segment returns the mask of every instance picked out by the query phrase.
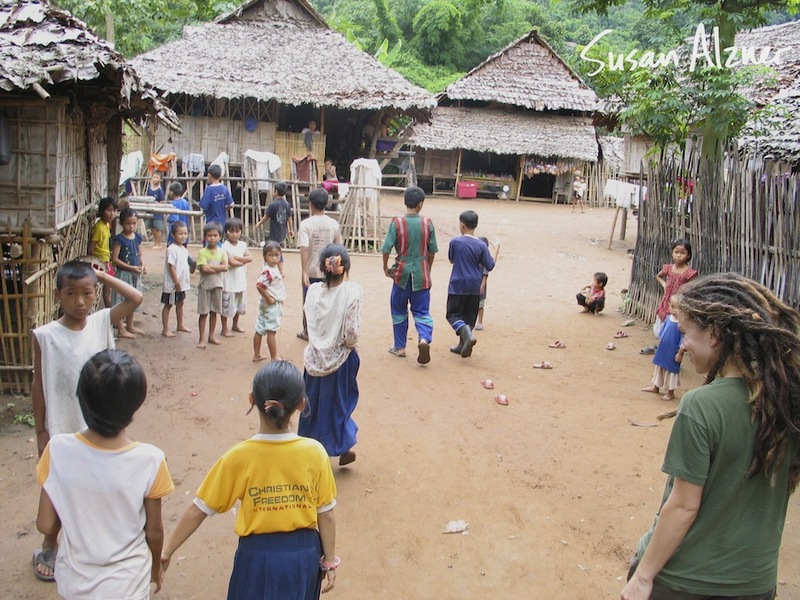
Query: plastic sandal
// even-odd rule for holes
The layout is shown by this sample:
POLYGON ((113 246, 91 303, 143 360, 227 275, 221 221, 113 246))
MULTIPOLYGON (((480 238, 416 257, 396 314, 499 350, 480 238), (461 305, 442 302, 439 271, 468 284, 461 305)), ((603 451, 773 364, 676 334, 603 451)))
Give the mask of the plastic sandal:
POLYGON ((493 381, 490 379, 485 379, 481 381, 481 385, 486 389, 490 389, 488 390, 494 389, 495 386, 493 381))
POLYGON ((553 365, 548 361, 543 361, 540 363, 535 363, 531 366, 534 368, 541 369, 552 369, 553 365))
POLYGON ((606 349, 612 351, 616 349, 616 345, 612 342, 611 342, 607 344, 606 349))
POLYGON ((614 334, 614 338, 618 339, 630 337, 628 333, 621 330, 619 331, 618 331, 614 334))
POLYGON ((498 394, 495 398, 496 403, 500 405, 504 405, 504 406, 509 404, 509 400, 506 394, 498 394))
POLYGON ((557 340, 551 344, 549 344, 549 348, 553 348, 560 349, 566 348, 566 344, 560 340, 557 340))

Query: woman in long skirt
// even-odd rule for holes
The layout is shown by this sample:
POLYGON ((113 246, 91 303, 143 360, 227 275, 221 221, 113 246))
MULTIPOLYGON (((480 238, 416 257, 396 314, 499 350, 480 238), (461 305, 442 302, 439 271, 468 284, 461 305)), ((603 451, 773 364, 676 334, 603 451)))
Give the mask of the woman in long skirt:
POLYGON ((346 280, 351 265, 348 251, 341 245, 331 244, 320 253, 320 267, 326 280, 309 286, 304 306, 308 329, 309 342, 304 354, 305 384, 309 408, 300 418, 298 434, 319 440, 330 456, 338 456, 340 466, 354 462, 356 455, 352 449, 355 444, 358 427, 352 417, 359 399, 357 379, 360 362, 356 347, 360 331, 362 291, 360 286, 346 280))

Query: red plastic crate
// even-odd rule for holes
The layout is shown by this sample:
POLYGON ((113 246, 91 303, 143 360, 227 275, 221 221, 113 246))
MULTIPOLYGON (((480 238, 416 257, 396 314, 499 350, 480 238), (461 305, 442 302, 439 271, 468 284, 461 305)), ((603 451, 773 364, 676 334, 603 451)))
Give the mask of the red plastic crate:
POLYGON ((458 183, 457 190, 457 197, 463 199, 471 199, 477 197, 477 182, 465 182, 463 181, 458 183))

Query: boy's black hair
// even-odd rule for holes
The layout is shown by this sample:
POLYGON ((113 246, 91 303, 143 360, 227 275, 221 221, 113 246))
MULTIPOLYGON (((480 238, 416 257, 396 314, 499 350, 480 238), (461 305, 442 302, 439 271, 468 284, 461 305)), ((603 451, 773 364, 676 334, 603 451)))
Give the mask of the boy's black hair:
POLYGON ((233 217, 226 221, 224 229, 226 234, 230 231, 234 229, 243 230, 243 224, 241 220, 237 218, 233 217))
POLYGON ((288 420, 305 397, 305 392, 303 376, 295 366, 287 361, 279 360, 270 363, 260 369, 254 377, 252 391, 254 403, 261 417, 271 421, 279 428, 283 428, 288 420), (278 404, 273 404, 267 408, 266 404, 272 399, 278 404))
POLYGON ((330 284, 332 280, 337 279, 349 273, 351 262, 348 251, 343 245, 337 244, 330 244, 321 251, 319 259, 319 267, 325 278, 326 284, 330 284), (344 270, 341 276, 333 273, 326 269, 326 262, 328 258, 339 256, 341 260, 341 265, 344 270))
POLYGON ((314 188, 309 194, 309 203, 314 206, 318 210, 324 210, 329 202, 329 195, 327 191, 323 188, 314 188))
POLYGON ((175 235, 176 231, 180 228, 187 228, 186 223, 180 220, 175 220, 177 221, 173 221, 170 225, 170 231, 173 236, 175 235))
POLYGON ((126 219, 132 217, 136 218, 137 216, 136 212, 132 209, 128 207, 119 212, 118 220, 121 226, 123 225, 126 219))
POLYGON ((206 234, 211 231, 217 231, 221 237, 223 235, 223 231, 222 226, 218 223, 213 221, 205 224, 203 228, 203 237, 205 238, 206 234))
POLYGON ((117 204, 116 200, 110 197, 103 197, 98 204, 98 216, 102 216, 102 214, 109 206, 113 206, 116 208, 117 204))
POLYGON ((270 240, 265 243, 262 249, 262 255, 265 260, 268 253, 271 251, 276 249, 282 252, 282 248, 278 242, 273 240, 270 240))
POLYGON ((182 196, 184 191, 183 185, 179 182, 175 181, 170 184, 168 190, 177 198, 182 196))
POLYGON ((692 248, 691 244, 689 240, 685 238, 675 239, 671 244, 671 250, 673 250, 679 246, 683 246, 687 250, 688 254, 688 260, 692 260, 692 248))
POLYGON ((281 197, 285 196, 288 187, 286 183, 281 181, 282 182, 277 182, 274 186, 274 191, 276 196, 281 197))
POLYGON ((469 210, 462 212, 459 216, 459 221, 464 224, 467 229, 473 230, 477 228, 478 224, 478 214, 474 211, 469 210))
POLYGON ((211 164, 208 168, 207 172, 210 177, 215 180, 220 180, 222 175, 222 169, 220 165, 216 164, 211 164))
POLYGON ((416 186, 411 186, 406 189, 404 193, 404 203, 407 208, 415 208, 425 200, 425 194, 423 190, 416 186))
POLYGON ((606 273, 602 272, 596 272, 593 276, 595 280, 599 283, 604 287, 607 285, 608 281, 608 277, 606 273))
POLYGON ((147 389, 147 383, 144 370, 135 358, 123 350, 107 349, 96 354, 86 362, 81 371, 77 387, 77 394, 84 419, 91 430, 106 438, 114 437, 130 424, 135 413, 145 400, 147 389))
POLYGON ((97 282, 97 277, 94 269, 89 263, 77 260, 73 260, 66 263, 59 268, 56 275, 56 288, 61 290, 64 284, 66 279, 75 280, 79 280, 85 278, 91 278, 95 285, 97 282))

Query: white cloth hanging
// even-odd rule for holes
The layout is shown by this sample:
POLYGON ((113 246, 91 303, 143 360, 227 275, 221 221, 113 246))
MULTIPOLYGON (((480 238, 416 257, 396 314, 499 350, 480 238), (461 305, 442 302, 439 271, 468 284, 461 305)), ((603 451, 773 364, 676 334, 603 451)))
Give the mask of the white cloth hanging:
POLYGON ((639 185, 613 179, 607 179, 604 189, 604 196, 614 198, 617 207, 626 208, 638 208, 639 204, 639 198, 647 194, 647 188, 639 185))
POLYGON ((279 171, 282 165, 280 158, 276 154, 269 152, 261 152, 249 149, 244 154, 245 161, 250 160, 253 164, 253 172, 258 180, 258 190, 268 190, 270 187, 269 179, 278 179, 279 171))
POLYGON ((350 171, 351 175, 350 182, 355 188, 356 195, 365 198, 367 210, 368 214, 373 215, 377 214, 378 189, 382 183, 382 172, 378 161, 374 159, 359 158, 352 162, 350 171))
POLYGON ((223 151, 211 162, 212 165, 216 164, 220 166, 222 170, 222 177, 228 177, 228 171, 229 155, 223 151))
POLYGON ((120 174, 119 185, 123 184, 130 179, 137 176, 141 170, 143 163, 143 155, 142 151, 134 151, 123 156, 120 165, 120 174))
POLYGON ((205 173, 205 162, 203 154, 193 153, 185 155, 182 159, 182 166, 181 171, 183 176, 199 173, 205 173))

